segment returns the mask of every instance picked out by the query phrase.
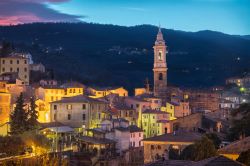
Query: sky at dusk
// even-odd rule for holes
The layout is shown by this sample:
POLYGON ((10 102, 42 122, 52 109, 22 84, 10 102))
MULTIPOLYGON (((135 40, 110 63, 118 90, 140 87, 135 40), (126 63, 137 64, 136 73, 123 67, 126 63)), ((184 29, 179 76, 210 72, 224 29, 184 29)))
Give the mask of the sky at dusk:
POLYGON ((144 24, 160 25, 165 28, 188 31, 211 30, 218 31, 230 34, 250 35, 250 0, 0 0, 0 25, 19 24, 37 22, 77 22, 81 21, 98 23, 130 26, 144 24))

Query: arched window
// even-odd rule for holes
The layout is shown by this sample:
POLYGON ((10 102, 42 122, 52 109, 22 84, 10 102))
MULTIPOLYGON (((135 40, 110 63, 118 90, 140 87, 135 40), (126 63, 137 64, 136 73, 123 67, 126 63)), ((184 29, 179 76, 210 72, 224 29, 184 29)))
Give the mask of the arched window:
POLYGON ((161 73, 159 73, 159 80, 163 80, 163 74, 161 73))

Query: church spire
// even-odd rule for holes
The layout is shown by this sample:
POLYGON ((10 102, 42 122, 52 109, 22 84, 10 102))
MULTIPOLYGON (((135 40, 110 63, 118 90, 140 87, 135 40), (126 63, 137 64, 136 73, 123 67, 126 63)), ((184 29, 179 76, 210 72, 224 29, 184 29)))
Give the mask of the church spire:
POLYGON ((164 43, 165 45, 165 43, 161 29, 161 27, 159 24, 158 30, 157 39, 156 40, 156 44, 164 43))

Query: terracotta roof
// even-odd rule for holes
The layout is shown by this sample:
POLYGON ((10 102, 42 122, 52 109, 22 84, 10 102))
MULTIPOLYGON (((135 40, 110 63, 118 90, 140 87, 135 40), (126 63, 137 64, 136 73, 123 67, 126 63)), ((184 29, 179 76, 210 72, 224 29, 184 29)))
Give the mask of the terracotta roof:
POLYGON ((79 139, 79 141, 87 142, 97 144, 106 144, 115 143, 115 141, 109 139, 103 138, 98 138, 86 136, 81 136, 79 139))
POLYGON ((217 157, 213 157, 203 160, 199 161, 191 165, 192 166, 242 166, 244 165, 238 162, 227 158, 223 156, 215 156, 217 157))
POLYGON ((165 134, 157 136, 144 139, 143 141, 152 141, 169 142, 195 142, 197 140, 201 139, 202 135, 198 133, 193 132, 179 131, 178 132, 165 134))
POLYGON ((161 160, 144 165, 145 166, 242 166, 244 165, 236 161, 232 160, 229 159, 223 156, 217 156, 215 157, 214 157, 203 160, 197 162, 185 160, 161 160))
POLYGON ((147 109, 141 113, 146 114, 168 114, 170 113, 158 110, 147 109))
POLYGON ((219 153, 222 154, 239 154, 244 151, 248 151, 246 150, 250 149, 250 136, 245 138, 244 139, 233 142, 230 144, 218 150, 219 153))
POLYGON ((130 133, 139 132, 143 132, 143 130, 135 125, 132 125, 128 127, 128 128, 130 132, 130 133))
POLYGON ((62 100, 60 100, 52 102, 50 103, 103 103, 105 102, 98 99, 91 98, 87 96, 81 95, 77 95, 79 96, 69 97, 62 98, 62 100))

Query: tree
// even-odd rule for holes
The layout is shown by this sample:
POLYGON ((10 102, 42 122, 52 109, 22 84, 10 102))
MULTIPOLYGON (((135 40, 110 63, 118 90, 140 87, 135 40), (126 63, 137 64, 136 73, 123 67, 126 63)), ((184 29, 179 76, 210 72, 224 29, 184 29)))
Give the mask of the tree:
POLYGON ((248 151, 242 152, 241 153, 237 160, 238 161, 248 166, 250 165, 250 149, 246 150, 248 151))
POLYGON ((0 51, 0 56, 5 56, 3 57, 10 55, 12 53, 13 49, 13 47, 11 43, 4 41, 2 43, 2 47, 0 51))
POLYGON ((244 136, 250 136, 250 127, 249 129, 250 123, 250 105, 249 103, 245 103, 245 104, 240 105, 240 107, 232 112, 232 116, 233 118, 232 120, 230 130, 229 128, 228 138, 233 141, 239 139, 239 137, 244 136))
POLYGON ((14 135, 21 134, 27 130, 28 130, 28 125, 27 123, 28 115, 24 108, 25 105, 24 104, 23 94, 21 93, 19 97, 18 97, 16 102, 16 106, 13 112, 10 116, 10 130, 12 135, 14 135))
POLYGON ((207 133, 205 136, 211 140, 213 141, 214 145, 217 149, 220 147, 221 141, 219 137, 218 138, 217 134, 213 133, 207 133))
POLYGON ((203 136, 201 140, 197 141, 192 145, 187 146, 182 152, 180 158, 182 159, 189 160, 198 161, 215 156, 217 155, 217 151, 213 143, 210 139, 205 136, 203 136))
POLYGON ((38 110, 37 112, 36 107, 37 107, 35 103, 35 99, 36 98, 32 97, 30 99, 30 106, 28 110, 28 119, 27 124, 28 122, 28 128, 29 130, 33 130, 37 128, 38 126, 38 120, 37 122, 38 116, 38 110))

